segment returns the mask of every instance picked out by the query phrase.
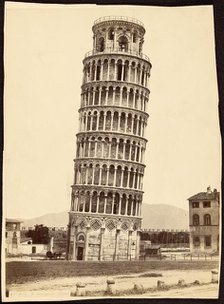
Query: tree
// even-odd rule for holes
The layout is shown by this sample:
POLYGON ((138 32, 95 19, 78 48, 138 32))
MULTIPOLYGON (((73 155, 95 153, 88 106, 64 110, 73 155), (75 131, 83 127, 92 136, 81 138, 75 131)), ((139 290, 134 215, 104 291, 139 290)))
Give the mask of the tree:
POLYGON ((26 237, 31 237, 33 242, 33 244, 48 244, 50 239, 49 232, 49 231, 48 227, 44 226, 42 224, 40 225, 35 225, 35 229, 34 230, 30 230, 26 233, 26 237))

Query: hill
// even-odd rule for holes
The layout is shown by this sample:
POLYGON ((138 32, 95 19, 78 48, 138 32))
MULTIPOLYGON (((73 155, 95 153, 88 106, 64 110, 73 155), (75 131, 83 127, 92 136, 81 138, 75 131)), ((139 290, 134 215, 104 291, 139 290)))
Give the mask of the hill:
MULTIPOLYGON (((162 204, 143 204, 142 208, 143 224, 143 228, 146 229, 188 229, 188 211, 174 206, 162 204)), ((63 211, 65 212, 47 214, 36 218, 30 219, 23 219, 23 226, 28 227, 33 226, 37 224, 41 224, 45 225, 49 227, 66 227, 68 223, 68 211, 63 211)))
POLYGON ((189 229, 189 215, 188 211, 174 206, 163 204, 143 204, 142 209, 143 225, 142 229, 189 229))

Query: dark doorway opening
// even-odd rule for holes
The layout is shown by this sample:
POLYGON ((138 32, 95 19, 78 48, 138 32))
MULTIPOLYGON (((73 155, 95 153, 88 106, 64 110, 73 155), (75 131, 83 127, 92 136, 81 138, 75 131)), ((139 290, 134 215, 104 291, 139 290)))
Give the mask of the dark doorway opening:
POLYGON ((77 260, 83 260, 83 249, 85 248, 81 247, 78 247, 77 250, 77 260))

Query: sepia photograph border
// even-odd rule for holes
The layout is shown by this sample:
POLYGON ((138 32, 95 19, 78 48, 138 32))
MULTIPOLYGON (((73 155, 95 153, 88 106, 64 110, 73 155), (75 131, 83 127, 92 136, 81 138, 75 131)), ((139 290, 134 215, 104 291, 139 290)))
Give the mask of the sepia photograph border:
MULTIPOLYGON (((213 6, 214 12, 215 43, 216 61, 217 79, 219 103, 219 119, 221 138, 221 148, 223 152, 223 135, 224 113, 224 1, 220 0, 211 1, 193 0, 186 1, 177 0, 139 1, 83 1, 55 1, 56 0, 48 1, 31 1, 26 0, 22 1, 15 1, 13 2, 48 4, 86 4, 109 5, 141 5, 165 7, 194 6, 207 5, 213 6)), ((219 299, 199 299, 191 298, 193 299, 175 298, 159 299, 153 298, 125 298, 121 299, 117 298, 89 299, 65 301, 56 301, 63 303, 70 303, 74 301, 76 303, 123 303, 152 303, 150 304, 159 303, 191 303, 195 304, 212 303, 224 303, 224 269, 223 262, 220 262, 221 266, 219 290, 219 299)), ((4 80, 4 25, 5 1, 0 2, 0 50, 1 54, 0 67, 1 72, 0 77, 1 112, 1 136, 2 158, 3 159, 4 145, 4 80)), ((222 165, 222 176, 220 193, 222 194, 223 185, 223 163, 222 165)), ((222 244, 222 249, 219 251, 222 252, 224 239, 223 234, 221 232, 222 244)), ((4 244, 1 242, 1 256, 4 249, 4 244)), ((3 204, 1 204, 1 218, 2 220, 3 208, 3 204)), ((1 265, 4 269, 3 261, 1 259, 1 265)), ((39 303, 49 302, 53 302, 51 301, 42 301, 39 303)), ((5 230, 1 225, 1 232, 5 230)), ((223 208, 221 208, 222 212, 222 220, 223 218, 223 208)), ((3 173, 3 161, 1 163, 3 173)), ((0 280, 4 280, 3 275, 0 280)), ((37 303, 37 301, 32 301, 32 303, 37 303)), ((222 204, 222 195, 221 196, 221 206, 222 204)), ((10 3, 14 1, 6 1, 10 3)), ((2 287, 3 282, 1 282, 2 287)))

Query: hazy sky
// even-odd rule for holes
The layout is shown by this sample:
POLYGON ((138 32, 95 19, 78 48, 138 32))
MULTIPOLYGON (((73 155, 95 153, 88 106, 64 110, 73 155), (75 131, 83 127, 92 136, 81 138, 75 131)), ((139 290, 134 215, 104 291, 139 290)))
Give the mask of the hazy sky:
POLYGON ((151 92, 148 106, 149 116, 147 130, 145 135, 148 140, 146 155, 146 168, 144 180, 144 202, 150 204, 169 204, 188 209, 187 197, 205 190, 207 186, 220 189, 220 139, 218 117, 218 103, 216 79, 213 16, 212 6, 168 8, 163 7, 103 6, 51 5, 37 4, 7 3, 5 21, 5 94, 4 103, 5 119, 4 174, 4 212, 7 217, 16 218, 25 218, 34 217, 47 213, 69 210, 70 206, 71 185, 73 181, 73 161, 76 149, 76 134, 78 130, 78 109, 80 105, 80 99, 82 75, 82 62, 85 53, 92 49, 92 27, 94 20, 102 16, 119 15, 137 18, 144 23, 146 31, 143 52, 149 56, 152 64, 151 76, 149 86, 151 92))

